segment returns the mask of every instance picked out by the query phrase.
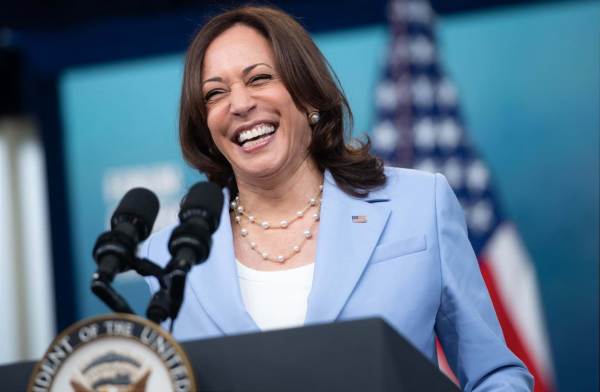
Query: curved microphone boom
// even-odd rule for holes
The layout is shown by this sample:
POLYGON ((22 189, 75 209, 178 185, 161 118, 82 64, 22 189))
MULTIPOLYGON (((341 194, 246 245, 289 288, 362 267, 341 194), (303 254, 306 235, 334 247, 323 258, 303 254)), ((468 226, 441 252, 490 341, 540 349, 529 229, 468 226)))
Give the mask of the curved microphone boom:
POLYGON ((138 244, 147 238, 150 234, 159 209, 159 201, 155 194, 146 188, 133 188, 124 195, 111 218, 111 230, 103 233, 98 238, 93 250, 93 256, 98 266, 91 285, 92 291, 112 309, 118 312, 133 313, 128 304, 110 285, 117 273, 123 272, 130 269, 149 271, 148 274, 158 273, 159 267, 154 268, 145 260, 136 259, 136 252, 138 244))
POLYGON ((219 186, 210 182, 201 182, 194 185, 182 201, 179 214, 180 224, 173 230, 168 243, 168 248, 172 258, 165 269, 165 279, 168 283, 168 289, 159 290, 152 299, 147 311, 147 316, 150 320, 160 323, 169 317, 173 320, 177 317, 183 298, 187 274, 194 265, 204 262, 208 257, 212 244, 211 236, 219 226, 221 212, 223 204, 223 195, 219 186))

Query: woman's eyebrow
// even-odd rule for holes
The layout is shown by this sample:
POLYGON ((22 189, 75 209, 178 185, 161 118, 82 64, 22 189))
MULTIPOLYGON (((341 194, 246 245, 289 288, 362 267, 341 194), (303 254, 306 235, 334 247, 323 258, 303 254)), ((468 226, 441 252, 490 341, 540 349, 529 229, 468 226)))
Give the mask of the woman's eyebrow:
POLYGON ((209 82, 223 82, 223 79, 220 77, 213 77, 208 79, 207 79, 202 82, 202 86, 203 85, 209 82))
MULTIPOLYGON (((270 65, 266 63, 257 63, 248 66, 243 69, 242 72, 243 76, 245 76, 255 68, 260 65, 263 65, 268 67, 272 69, 273 67, 270 65)), ((213 77, 205 80, 202 82, 202 86, 203 85, 209 82, 223 82, 223 78, 216 76, 218 77, 213 77)))
POLYGON ((250 72, 256 67, 260 65, 263 65, 271 68, 273 67, 268 64, 264 63, 255 63, 257 64, 253 64, 243 69, 242 74, 245 76, 250 72))

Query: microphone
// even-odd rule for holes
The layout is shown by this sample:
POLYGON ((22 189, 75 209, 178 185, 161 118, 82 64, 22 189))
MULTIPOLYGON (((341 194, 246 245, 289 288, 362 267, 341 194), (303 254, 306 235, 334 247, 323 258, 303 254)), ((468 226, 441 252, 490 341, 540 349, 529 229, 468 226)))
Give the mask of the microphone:
POLYGON ((199 264, 207 259, 212 245, 211 237, 218 227, 220 222, 220 217, 223 204, 223 197, 221 189, 215 184, 210 182, 201 182, 194 185, 182 201, 179 215, 180 225, 174 229, 168 243, 168 249, 173 258, 167 266, 167 272, 178 270, 188 272, 192 266, 199 264))
POLYGON ((219 226, 221 212, 224 200, 220 187, 210 182, 199 182, 192 187, 182 201, 179 216, 180 223, 173 231, 168 242, 168 249, 172 257, 165 269, 165 279, 169 282, 168 293, 164 290, 159 290, 154 296, 147 310, 147 317, 151 320, 159 323, 170 317, 173 321, 177 316, 183 300, 186 276, 193 266, 202 263, 208 258, 212 243, 211 236, 219 226))
POLYGON ((110 285, 117 273, 123 272, 132 268, 137 269, 139 262, 136 258, 137 245, 148 237, 151 231, 159 209, 159 201, 154 193, 144 188, 135 188, 130 190, 124 195, 111 218, 111 230, 101 234, 96 241, 92 254, 98 266, 92 282, 92 291, 114 310, 129 313, 133 313, 124 300, 114 291, 110 285))

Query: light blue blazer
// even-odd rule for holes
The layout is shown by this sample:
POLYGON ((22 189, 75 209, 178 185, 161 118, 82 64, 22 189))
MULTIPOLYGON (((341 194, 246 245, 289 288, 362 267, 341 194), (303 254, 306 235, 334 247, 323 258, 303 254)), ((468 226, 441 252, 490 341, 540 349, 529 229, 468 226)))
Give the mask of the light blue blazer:
MULTIPOLYGON (((532 391, 533 380, 526 368, 507 348, 468 238, 462 210, 445 177, 412 170, 386 168, 387 184, 364 198, 351 197, 338 188, 330 173, 325 173, 325 178, 313 284, 308 300, 306 324, 323 323, 369 317, 382 317, 433 362, 437 361, 434 338, 438 336, 451 366, 466 391, 512 390, 517 391, 532 391), (365 216, 366 223, 354 223, 352 216, 365 216)), ((244 306, 238 283, 228 205, 229 194, 224 190, 226 198, 219 227, 213 237, 213 248, 207 261, 193 269, 188 276, 185 299, 174 328, 174 336, 181 341, 260 331, 244 306)), ((164 266, 170 258, 166 246, 172 227, 154 234, 143 246, 140 253, 164 266)), ((158 289, 157 282, 149 280, 152 292, 158 289)))

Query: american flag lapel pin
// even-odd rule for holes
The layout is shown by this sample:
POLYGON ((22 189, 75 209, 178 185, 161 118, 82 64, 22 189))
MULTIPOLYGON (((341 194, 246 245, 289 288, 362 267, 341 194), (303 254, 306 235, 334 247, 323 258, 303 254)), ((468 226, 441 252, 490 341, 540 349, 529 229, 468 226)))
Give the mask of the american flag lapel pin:
POLYGON ((353 215, 352 218, 352 223, 367 223, 367 216, 365 215, 353 215))

